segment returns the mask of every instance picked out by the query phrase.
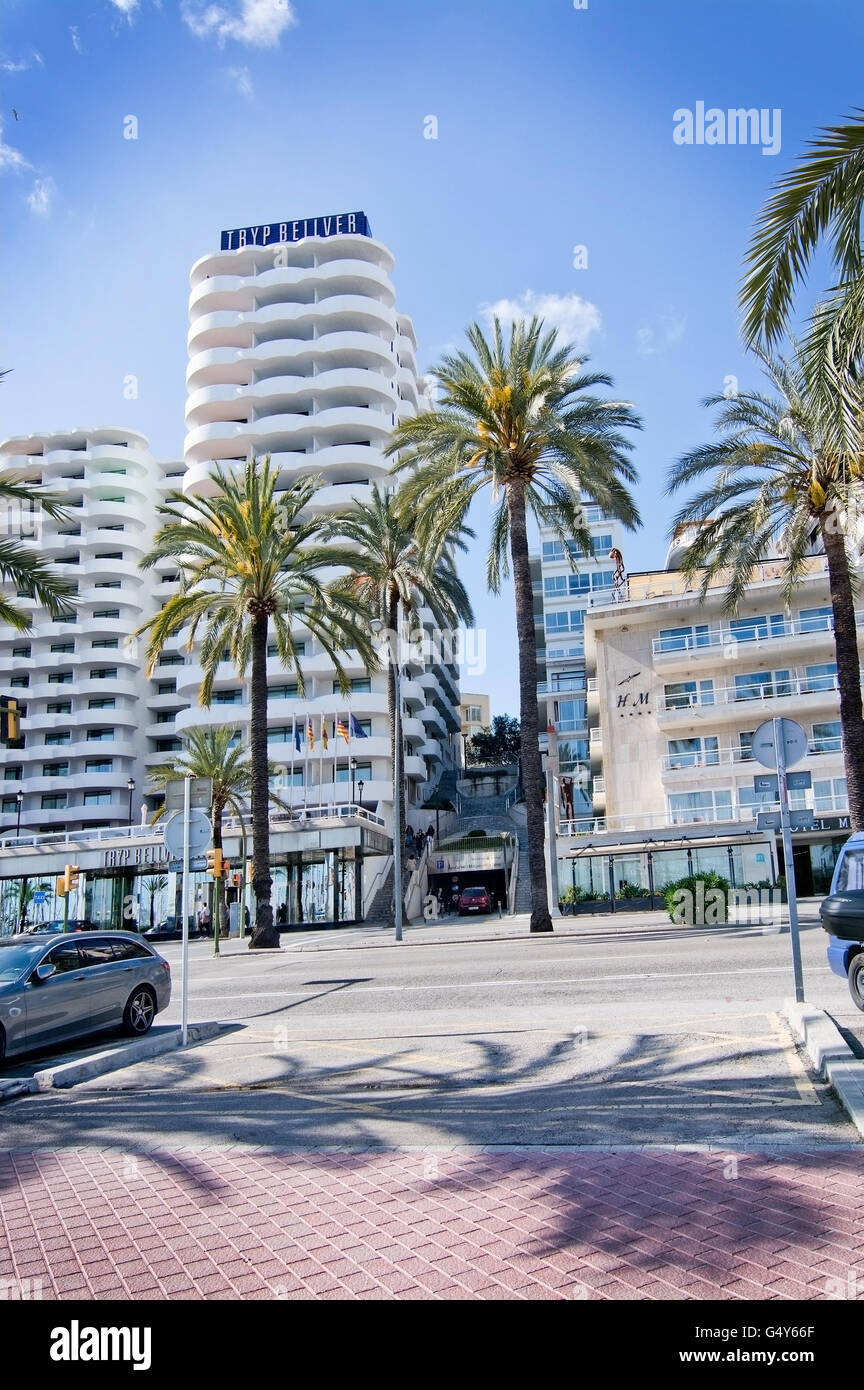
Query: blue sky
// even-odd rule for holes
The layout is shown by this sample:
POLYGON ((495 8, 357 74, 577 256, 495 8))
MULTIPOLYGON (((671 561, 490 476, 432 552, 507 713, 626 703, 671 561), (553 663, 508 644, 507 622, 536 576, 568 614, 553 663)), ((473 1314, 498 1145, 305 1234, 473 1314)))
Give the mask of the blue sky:
MULTIPOLYGON (((745 385, 758 377, 740 349, 736 295, 749 230, 769 187, 818 129, 863 105, 864 13, 856 0, 587 0, 587 9, 558 0, 183 0, 5 0, 0 46, 3 199, 2 364, 15 369, 3 384, 0 436, 101 423, 142 429, 159 455, 178 458, 182 447, 188 270, 197 257, 217 247, 220 229, 361 208, 395 255, 399 304, 415 321, 425 367, 489 304, 541 305, 636 405, 646 422, 635 449, 643 527, 624 547, 628 569, 662 565, 670 510, 661 489, 669 461, 708 436, 711 418, 699 402, 733 374, 745 385), (766 156, 759 145, 676 144, 672 113, 702 101, 709 108, 781 109, 781 152, 766 156), (573 247, 586 246, 588 269, 574 269, 573 247), (124 117, 137 118, 138 139, 124 139, 124 117), (124 398, 124 378, 138 379, 138 400, 124 398), (424 119, 437 117, 438 139, 424 139, 424 119)), ((487 514, 473 517, 480 537, 466 570, 480 625, 489 630, 487 674, 464 684, 491 691, 495 710, 517 711, 512 600, 487 598, 483 578, 487 514)))

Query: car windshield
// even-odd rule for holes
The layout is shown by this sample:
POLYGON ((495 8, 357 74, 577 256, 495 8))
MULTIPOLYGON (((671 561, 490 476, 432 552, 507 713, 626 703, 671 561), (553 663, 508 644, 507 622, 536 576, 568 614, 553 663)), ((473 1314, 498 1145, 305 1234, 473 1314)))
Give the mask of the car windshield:
POLYGON ((864 847, 860 848, 856 848, 847 850, 840 864, 838 871, 835 892, 864 889, 864 847))
POLYGON ((32 965, 35 959, 44 951, 45 947, 43 943, 21 942, 7 945, 0 943, 0 983, 6 983, 13 982, 21 977, 32 965))
POLYGON ((469 897, 474 897, 485 896, 485 889, 481 888, 469 888, 464 891, 464 896, 469 897))

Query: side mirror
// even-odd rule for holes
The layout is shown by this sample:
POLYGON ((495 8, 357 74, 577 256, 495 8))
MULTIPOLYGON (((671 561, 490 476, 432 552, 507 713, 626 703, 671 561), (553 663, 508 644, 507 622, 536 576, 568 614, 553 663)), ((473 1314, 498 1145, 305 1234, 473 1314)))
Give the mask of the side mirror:
POLYGON ((56 966, 48 961, 37 966, 34 972, 34 978, 39 982, 43 982, 48 979, 56 973, 56 966))

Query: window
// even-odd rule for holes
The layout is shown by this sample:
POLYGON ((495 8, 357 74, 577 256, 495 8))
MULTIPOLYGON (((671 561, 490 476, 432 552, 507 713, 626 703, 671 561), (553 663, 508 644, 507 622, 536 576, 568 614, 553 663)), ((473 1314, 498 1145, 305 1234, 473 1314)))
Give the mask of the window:
POLYGON ((564 632, 584 632, 584 618, 585 610, 579 609, 569 611, 563 610, 559 612, 545 614, 545 621, 546 631, 552 634, 564 632))
POLYGON ((119 590, 121 587, 121 580, 104 580, 102 581, 98 581, 94 584, 94 588, 99 589, 115 589, 119 590))
POLYGON ((714 736, 698 736, 667 740, 667 767, 670 770, 688 767, 717 766, 719 762, 719 751, 718 738, 714 736))
MULTIPOLYGON (((269 742, 291 743, 293 739, 293 731, 291 726, 278 726, 268 730, 267 738, 269 742)), ((301 742, 305 742, 304 731, 303 727, 298 724, 298 731, 300 735, 301 742)), ((320 739, 316 739, 316 745, 320 748, 320 739)))
POLYGON ((117 679, 117 668, 105 668, 99 667, 97 668, 91 668, 89 674, 91 679, 100 680, 104 680, 117 679))
POLYGON ((51 644, 50 649, 51 653, 72 653, 75 649, 75 645, 74 641, 64 641, 62 642, 56 642, 51 644))
POLYGON ((100 525, 97 529, 98 531, 115 532, 123 532, 125 529, 125 525, 121 523, 117 523, 113 524, 100 525))
POLYGON ((72 710, 72 701, 55 701, 47 703, 47 713, 52 714, 71 714, 72 710))
POLYGON ((298 697, 298 685, 295 683, 269 687, 269 696, 274 699, 286 699, 298 697))
POLYGON ((48 677, 49 683, 56 684, 68 684, 73 682, 73 672, 51 672, 48 677))
POLYGON ((172 694, 176 693, 176 680, 165 682, 158 682, 156 690, 157 688, 157 695, 172 694))
POLYGON ((832 690, 837 688, 837 667, 835 662, 827 662, 806 666, 805 671, 805 678, 802 684, 802 693, 832 690))
MULTIPOLYGON (((352 678, 350 682, 350 689, 351 693, 371 693, 371 679, 367 677, 365 678, 352 678)), ((333 681, 333 693, 338 695, 340 692, 338 682, 333 681)))
POLYGON ((848 801, 847 782, 845 777, 827 779, 813 780, 813 809, 818 814, 833 811, 845 811, 848 807, 848 801))
POLYGON ((674 824, 732 819, 732 790, 719 789, 706 791, 686 791, 669 794, 667 798, 670 823, 674 824))
MULTIPOLYGON (((297 656, 304 656, 306 653, 306 643, 302 641, 295 643, 295 652, 297 656)), ((270 658, 278 656, 278 649, 276 643, 269 643, 267 650, 267 656, 270 658)))
POLYGON ((124 551, 112 551, 110 552, 97 552, 94 557, 96 560, 123 560, 124 556, 124 551))
POLYGON ((668 683, 664 686, 665 706, 666 710, 682 709, 698 705, 711 707, 714 703, 714 686, 712 680, 688 681, 668 683))
POLYGON ((40 808, 43 810, 54 810, 65 809, 67 806, 67 793, 53 793, 41 795, 40 808))
POLYGON ((553 541, 546 541, 542 543, 542 558, 544 562, 556 562, 563 561, 565 557, 562 543, 557 540, 553 541))
POLYGON ((119 645, 119 639, 116 637, 110 638, 95 639, 91 641, 91 647, 95 649, 118 649, 119 645))
POLYGON ((558 746, 559 768, 563 774, 572 774, 576 772, 587 770, 589 755, 587 739, 571 739, 560 740, 558 746))
POLYGON ((158 724, 163 724, 172 723, 176 716, 176 711, 157 711, 155 723, 158 724))
POLYGON ((585 520, 587 524, 594 524, 606 521, 611 520, 599 505, 595 504, 586 504, 584 507, 585 520))
POLYGON ((120 609, 100 609, 98 610, 94 610, 93 618, 112 619, 120 619, 120 609))
POLYGON ((800 610, 800 632, 808 633, 831 630, 833 626, 833 611, 830 605, 813 608, 804 609, 800 610))
POLYGON ((116 707, 116 697, 93 697, 88 700, 88 708, 93 710, 112 709, 116 707))
POLYGON ((46 958, 46 963, 53 965, 58 973, 65 973, 81 969, 81 961, 77 945, 67 943, 54 948, 46 958))
POLYGON ((243 694, 242 689, 237 688, 228 690, 215 691, 213 697, 213 703, 217 705, 239 705, 243 703, 243 694))
POLYGON ((31 646, 28 644, 15 647, 12 648, 12 655, 14 658, 29 659, 31 656, 31 646))
POLYGON ((112 494, 108 495, 104 495, 97 500, 101 502, 124 503, 127 501, 126 496, 122 494, 112 494))
POLYGON ((864 850, 855 848, 847 850, 843 856, 838 872, 836 887, 836 891, 859 891, 864 889, 864 850))
POLYGON ((751 617, 730 619, 729 630, 734 639, 740 642, 762 640, 770 636, 774 637, 788 635, 789 627, 782 613, 768 616, 762 614, 751 617))
POLYGON ((591 575, 591 584, 592 590, 611 588, 613 586, 614 578, 613 571, 609 570, 607 571, 600 571, 591 575))
POLYGON ((60 731, 51 731, 45 735, 44 741, 46 745, 62 745, 71 743, 71 731, 66 730, 60 731))
POLYGON ((157 739, 155 746, 157 752, 174 752, 181 751, 183 747, 181 740, 176 738, 168 739, 157 739))
POLYGON ((2 800, 2 814, 17 814, 17 799, 13 797, 13 798, 4 797, 2 800))
POLYGON ((587 726, 587 708, 585 699, 568 699, 555 701, 555 719, 557 731, 570 733, 582 730, 587 726))
MULTIPOLYGON (((9 683, 12 688, 29 688, 29 675, 17 676, 10 679, 9 683)), ((63 683, 71 682, 72 678, 71 672, 63 677, 63 683)), ((49 682, 54 681, 54 677, 49 674, 49 682)))
POLYGON ((23 774, 23 767, 20 765, 8 766, 4 768, 3 780, 8 781, 20 781, 23 774))
POLYGON ((110 773, 113 769, 113 759, 87 759, 85 762, 85 772, 89 774, 100 773, 110 773))
POLYGON ((842 751, 842 743, 841 724, 839 720, 827 722, 814 723, 812 727, 812 738, 810 751, 816 753, 833 753, 842 751))
POLYGON ((87 731, 87 741, 109 741, 114 739, 116 731, 112 728, 92 728, 87 731))
POLYGON ((165 653, 159 659, 158 666, 176 666, 185 664, 183 655, 177 653, 165 653))
POLYGON ((69 775, 69 762, 54 762, 42 764, 42 777, 64 777, 69 775))
POLYGON ((591 539, 592 549, 595 556, 602 555, 608 555, 612 548, 612 537, 611 533, 594 536, 591 539))
POLYGON ((113 946, 108 940, 89 940, 86 945, 82 944, 79 948, 82 964, 85 968, 113 964, 116 959, 113 946))
POLYGON ((700 624, 693 626, 684 626, 660 630, 657 650, 661 652, 668 652, 689 650, 695 647, 701 647, 710 645, 709 629, 707 624, 700 624))
POLYGON ((482 723, 482 708, 479 706, 468 706, 465 710, 465 718, 467 723, 482 723))
POLYGON ((790 679, 790 671, 786 669, 773 672, 767 671, 734 675, 734 700, 763 699, 790 695, 792 691, 792 683, 790 679))
POLYGON ((142 945, 136 942, 122 940, 111 943, 114 960, 127 960, 145 958, 152 958, 150 952, 142 945))
MULTIPOLYGON (((357 762, 353 773, 356 791, 356 783, 361 780, 365 783, 371 781, 372 775, 372 767, 371 762, 357 762)), ((350 766, 346 764, 337 766, 336 770, 335 781, 339 783, 351 782, 352 778, 350 766)))
POLYGON ((111 792, 93 791, 84 792, 83 803, 85 806, 98 805, 110 805, 112 800, 112 796, 111 792))

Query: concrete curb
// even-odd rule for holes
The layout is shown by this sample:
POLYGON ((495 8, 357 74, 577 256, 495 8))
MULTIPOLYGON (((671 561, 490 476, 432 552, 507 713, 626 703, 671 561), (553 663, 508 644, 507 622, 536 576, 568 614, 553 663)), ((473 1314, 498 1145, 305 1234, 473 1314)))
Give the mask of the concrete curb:
MULTIPOLYGON (((54 1089, 64 1089, 179 1048, 181 1041, 181 1029, 173 1026, 170 1030, 69 1062, 59 1062, 54 1066, 38 1071, 30 1079, 7 1083, 22 1088, 12 1094, 43 1092, 54 1089)), ((201 1042, 218 1034, 225 1025, 218 1022, 202 1022, 188 1025, 188 1034, 190 1042, 201 1042)), ((6 1099, 10 1092, 4 1092, 1 1097, 6 1099)))
POLYGON ((798 1042, 802 1043, 815 1070, 820 1078, 829 1082, 859 1133, 864 1137, 864 1061, 857 1059, 835 1024, 824 1011, 792 1000, 785 1000, 782 1012, 798 1042))

